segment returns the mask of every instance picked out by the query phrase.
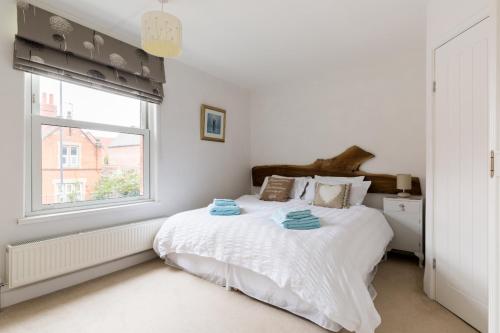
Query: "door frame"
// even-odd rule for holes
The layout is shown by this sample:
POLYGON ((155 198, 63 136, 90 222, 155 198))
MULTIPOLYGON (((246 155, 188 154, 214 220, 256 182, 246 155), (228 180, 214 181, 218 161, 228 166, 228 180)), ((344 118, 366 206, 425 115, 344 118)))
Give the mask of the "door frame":
POLYGON ((433 265, 435 243, 434 238, 434 212, 433 208, 434 198, 433 194, 434 180, 434 131, 435 99, 434 86, 436 70, 435 63, 437 50, 455 38, 489 18, 490 31, 489 66, 491 72, 489 90, 489 149, 495 152, 498 167, 493 178, 489 178, 488 191, 488 293, 489 297, 488 312, 488 333, 500 333, 500 318, 498 314, 500 310, 500 273, 500 247, 499 208, 497 203, 500 196, 500 145, 497 141, 497 133, 500 129, 497 123, 497 112, 500 108, 498 104, 497 93, 500 97, 500 85, 497 85, 497 81, 500 77, 500 72, 496 72, 500 67, 500 54, 497 50, 497 36, 500 36, 500 27, 498 21, 500 6, 497 6, 495 1, 491 1, 491 8, 477 15, 448 34, 437 47, 432 48, 428 58, 427 76, 428 76, 426 129, 427 133, 427 156, 426 213, 426 232, 425 236, 426 246, 426 259, 424 279, 424 290, 431 299, 436 299, 436 272, 433 265))

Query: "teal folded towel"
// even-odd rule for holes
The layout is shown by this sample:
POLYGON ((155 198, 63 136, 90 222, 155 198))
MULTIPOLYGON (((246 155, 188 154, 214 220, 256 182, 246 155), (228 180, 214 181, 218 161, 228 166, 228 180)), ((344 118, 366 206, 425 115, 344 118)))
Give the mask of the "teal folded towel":
POLYGON ((282 209, 280 209, 273 214, 271 218, 275 222, 282 227, 287 229, 302 230, 308 230, 313 229, 320 228, 320 223, 319 218, 311 214, 310 210, 293 211, 289 211, 282 209))
POLYGON ((281 226, 287 229, 304 230, 320 228, 320 225, 319 218, 311 218, 306 221, 297 222, 297 220, 288 220, 284 222, 281 223, 281 226))
POLYGON ((275 221, 279 223, 288 219, 300 219, 305 218, 312 217, 311 210, 307 209, 308 210, 299 210, 293 211, 285 209, 279 209, 274 213, 272 217, 275 221))
POLYGON ((283 225, 283 228, 291 230, 308 230, 317 229, 321 227, 319 223, 311 225, 305 225, 290 227, 292 226, 283 225))
POLYGON ((235 200, 229 199, 214 199, 213 204, 213 205, 218 206, 237 206, 235 200))
POLYGON ((301 225, 306 224, 319 222, 319 218, 314 216, 310 216, 310 217, 299 219, 288 219, 280 221, 274 221, 283 224, 285 223, 291 225, 301 225))
POLYGON ((291 219, 295 219, 300 218, 298 219, 305 217, 312 216, 311 211, 312 210, 308 209, 307 210, 291 211, 287 213, 286 214, 286 218, 291 219))
POLYGON ((220 216, 240 215, 241 211, 239 206, 222 206, 210 205, 209 208, 209 212, 211 215, 220 216))
POLYGON ((239 209, 238 211, 230 212, 224 212, 212 211, 209 213, 213 216, 233 216, 240 215, 241 213, 239 209))

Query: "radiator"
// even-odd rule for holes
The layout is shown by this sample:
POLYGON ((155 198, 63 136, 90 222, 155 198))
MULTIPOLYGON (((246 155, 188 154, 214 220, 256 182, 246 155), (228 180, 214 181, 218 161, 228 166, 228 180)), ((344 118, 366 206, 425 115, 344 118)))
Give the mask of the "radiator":
POLYGON ((65 236, 7 246, 7 283, 9 288, 14 288, 62 275, 134 254, 151 249, 154 237, 158 231, 165 219, 152 220, 73 234, 65 236))

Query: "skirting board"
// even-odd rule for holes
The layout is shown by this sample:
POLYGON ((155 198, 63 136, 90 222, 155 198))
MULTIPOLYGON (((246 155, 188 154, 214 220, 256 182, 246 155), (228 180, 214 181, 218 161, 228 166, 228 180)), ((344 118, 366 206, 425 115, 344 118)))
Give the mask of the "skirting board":
POLYGON ((114 272, 128 268, 153 259, 157 257, 153 250, 149 250, 103 264, 79 271, 34 284, 28 286, 10 290, 6 290, 2 288, 1 301, 2 308, 35 298, 85 282, 114 272))

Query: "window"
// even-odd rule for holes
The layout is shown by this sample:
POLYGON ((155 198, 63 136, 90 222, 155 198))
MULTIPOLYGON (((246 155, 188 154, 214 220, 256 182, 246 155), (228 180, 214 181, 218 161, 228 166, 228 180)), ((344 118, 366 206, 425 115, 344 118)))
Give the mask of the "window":
POLYGON ((28 148, 30 163, 28 172, 27 215, 33 215, 145 201, 150 200, 150 130, 152 122, 152 107, 146 102, 37 75, 26 75, 31 89, 31 107, 29 119, 31 130, 28 148))
POLYGON ((80 149, 78 145, 71 145, 63 144, 63 148, 61 156, 62 161, 61 161, 63 169, 64 168, 78 168, 80 163, 79 164, 80 158, 80 149))
POLYGON ((56 201, 59 203, 71 202, 80 201, 84 200, 83 183, 79 182, 70 182, 66 183, 56 183, 56 201))

